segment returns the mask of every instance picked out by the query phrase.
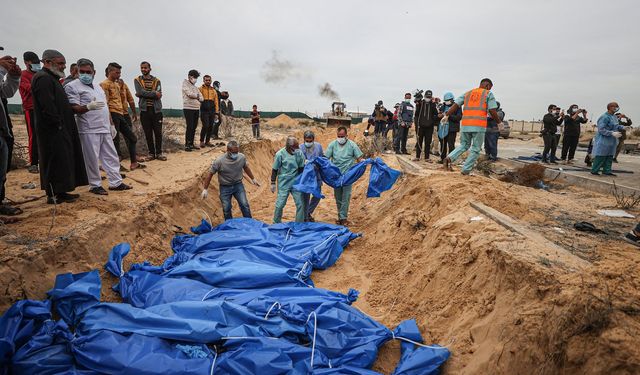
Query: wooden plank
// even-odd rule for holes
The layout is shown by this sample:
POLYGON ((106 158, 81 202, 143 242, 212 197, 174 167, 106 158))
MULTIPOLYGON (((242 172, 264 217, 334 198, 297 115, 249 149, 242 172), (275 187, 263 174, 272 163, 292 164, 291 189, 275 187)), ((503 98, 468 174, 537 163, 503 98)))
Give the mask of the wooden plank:
POLYGON ((544 255, 538 253, 537 256, 543 256, 555 261, 574 268, 585 268, 591 265, 589 262, 576 256, 564 248, 548 240, 541 234, 516 221, 512 218, 494 209, 479 202, 470 202, 471 207, 488 217, 507 229, 524 237, 544 250, 544 255))

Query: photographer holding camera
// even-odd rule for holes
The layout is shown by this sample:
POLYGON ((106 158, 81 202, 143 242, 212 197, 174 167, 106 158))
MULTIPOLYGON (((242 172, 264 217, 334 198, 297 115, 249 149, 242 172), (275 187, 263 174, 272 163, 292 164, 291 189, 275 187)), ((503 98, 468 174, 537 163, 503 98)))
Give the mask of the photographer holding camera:
POLYGON ((543 118, 543 126, 541 133, 544 143, 544 150, 542 156, 542 163, 546 163, 557 164, 556 152, 558 144, 558 140, 557 136, 558 130, 558 126, 561 126, 564 120, 564 112, 562 112, 560 108, 553 104, 548 106, 548 113, 543 118))
POLYGON ((617 157, 624 147, 624 142, 626 138, 626 128, 631 127, 633 122, 624 114, 616 113, 616 117, 617 117, 620 124, 625 127, 625 129, 621 130, 621 136, 618 140, 618 144, 616 148, 616 152, 613 159, 613 162, 618 163, 617 157))
POLYGON ((562 144, 561 159, 564 162, 568 164, 573 164, 576 149, 578 144, 581 131, 581 124, 587 123, 587 111, 584 109, 579 109, 578 105, 572 104, 568 110, 568 114, 564 118, 564 127, 562 144))
MULTIPOLYGON (((373 113, 370 115, 373 120, 374 128, 374 136, 378 137, 379 136, 383 136, 386 130, 388 117, 386 108, 383 105, 383 101, 379 100, 377 104, 375 104, 373 113)), ((370 121, 365 132, 365 136, 369 134, 369 128, 371 125, 370 121)))

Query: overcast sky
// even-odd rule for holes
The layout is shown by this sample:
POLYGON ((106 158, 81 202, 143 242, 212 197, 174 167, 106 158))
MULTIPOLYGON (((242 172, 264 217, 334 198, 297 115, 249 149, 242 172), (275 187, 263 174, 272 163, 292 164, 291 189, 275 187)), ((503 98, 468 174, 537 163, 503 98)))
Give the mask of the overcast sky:
POLYGON ((229 91, 237 109, 248 109, 254 102, 263 110, 300 110, 314 114, 326 111, 332 100, 319 96, 318 87, 328 81, 350 110, 370 110, 379 98, 389 107, 401 100, 405 92, 430 88, 440 97, 448 90, 457 95, 476 86, 481 78, 488 77, 494 81, 493 91, 507 113, 507 118, 528 119, 541 117, 551 102, 566 108, 575 102, 596 117, 605 111, 607 102, 617 99, 623 112, 640 123, 640 2, 631 0, 573 0, 403 1, 298 0, 276 1, 186 1, 150 0, 85 2, 32 0, 28 2, 12 1, 3 4, 0 16, 0 43, 7 53, 21 58, 23 51, 32 50, 40 54, 47 48, 59 49, 67 58, 68 64, 82 57, 93 59, 101 81, 106 63, 114 60, 123 66, 123 77, 129 85, 139 72, 139 61, 150 60, 155 75, 162 80, 164 107, 182 108, 180 86, 189 69, 196 69, 222 82, 222 89, 229 91))

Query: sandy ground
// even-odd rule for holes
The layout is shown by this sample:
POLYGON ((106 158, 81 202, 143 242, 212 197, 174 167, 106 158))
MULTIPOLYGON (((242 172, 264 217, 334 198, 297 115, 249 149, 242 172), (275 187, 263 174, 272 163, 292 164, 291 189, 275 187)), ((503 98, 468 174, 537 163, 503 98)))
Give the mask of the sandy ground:
MULTIPOLYGON (((453 354, 443 370, 445 374, 629 374, 640 373, 640 251, 619 239, 636 221, 631 219, 614 219, 596 215, 596 209, 614 207, 613 198, 574 187, 554 185, 550 192, 523 187, 476 175, 467 177, 439 170, 437 164, 418 162, 420 168, 407 171, 394 187, 378 199, 366 199, 366 177, 355 184, 350 216, 352 230, 363 233, 363 237, 354 241, 333 268, 313 273, 316 286, 344 292, 353 287, 362 292, 355 306, 392 328, 403 320, 415 317, 428 342, 448 346, 453 354), (542 237, 534 239, 512 232, 470 206, 476 201, 502 213, 542 237), (574 222, 587 220, 606 230, 607 234, 592 234, 574 231, 574 222)), ((172 153, 167 162, 151 161, 146 170, 129 172, 127 180, 135 189, 98 198, 80 187, 80 201, 55 207, 44 204, 44 198, 19 205, 25 211, 19 222, 2 226, 0 236, 0 310, 4 311, 11 303, 22 298, 43 298, 59 272, 80 272, 102 267, 111 246, 126 240, 134 246, 128 262, 150 261, 156 264, 170 254, 169 242, 174 234, 187 230, 204 216, 217 224, 223 219, 215 185, 204 202, 199 197, 206 168, 222 148, 210 152, 172 153)), ((271 161, 287 133, 300 134, 301 127, 262 128, 265 140, 246 142, 241 146, 262 187, 246 185, 254 217, 270 223, 275 197, 268 190, 271 161)), ((41 191, 20 189, 21 184, 38 179, 23 169, 9 173, 7 196, 16 202, 39 196, 41 191)), ((399 358, 399 344, 392 342, 383 347, 374 369, 389 374, 399 358)), ((332 193, 325 188, 326 195, 315 215, 317 220, 332 222, 337 218, 332 193)), ((103 272, 103 300, 118 300, 109 288, 116 280, 103 272)), ((335 136, 334 131, 318 129, 318 139, 325 147, 335 136)), ((382 155, 385 162, 398 169, 403 166, 395 155, 382 155)), ((294 212, 291 200, 285 210, 284 220, 293 220, 294 212)), ((359 140, 363 125, 358 125, 352 134, 359 140)), ((247 141, 248 126, 239 129, 247 141)))

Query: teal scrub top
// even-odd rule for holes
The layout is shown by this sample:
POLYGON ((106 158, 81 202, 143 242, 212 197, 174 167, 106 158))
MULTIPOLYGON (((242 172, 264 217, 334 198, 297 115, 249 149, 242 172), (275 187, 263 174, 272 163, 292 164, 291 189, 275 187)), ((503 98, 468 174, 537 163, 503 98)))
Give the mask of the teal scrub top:
POLYGON ((333 162, 340 170, 343 174, 351 167, 355 164, 355 160, 363 156, 363 154, 356 143, 348 139, 344 145, 339 145, 336 139, 329 144, 325 153, 325 156, 333 162))
POLYGON ((278 171, 278 187, 283 188, 292 186, 294 181, 298 174, 298 169, 304 167, 305 163, 305 157, 300 150, 296 150, 293 155, 287 152, 286 148, 282 148, 275 154, 274 161, 272 168, 273 169, 278 171))

